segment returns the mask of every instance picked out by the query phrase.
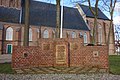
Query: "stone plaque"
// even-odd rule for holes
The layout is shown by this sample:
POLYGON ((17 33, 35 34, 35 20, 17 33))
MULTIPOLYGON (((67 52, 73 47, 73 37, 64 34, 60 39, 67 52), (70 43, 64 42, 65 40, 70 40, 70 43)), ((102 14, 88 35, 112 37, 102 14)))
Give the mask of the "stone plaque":
POLYGON ((42 48, 44 49, 42 50, 50 50, 50 44, 43 44, 42 48))
POLYGON ((56 63, 58 64, 62 64, 66 63, 66 45, 56 45, 56 63))

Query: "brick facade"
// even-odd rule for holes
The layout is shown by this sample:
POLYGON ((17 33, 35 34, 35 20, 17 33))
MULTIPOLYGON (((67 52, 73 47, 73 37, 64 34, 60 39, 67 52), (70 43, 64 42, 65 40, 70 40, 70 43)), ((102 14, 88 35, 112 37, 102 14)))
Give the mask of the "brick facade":
MULTIPOLYGON (((20 24, 5 23, 2 23, 4 27, 4 29, 2 30, 0 30, 1 33, 5 33, 4 34, 0 36, 2 37, 0 43, 1 41, 1 44, 3 39, 3 44, 0 45, 2 48, 3 46, 3 50, 0 52, 3 54, 7 54, 7 46, 8 44, 12 44, 12 46, 18 46, 16 45, 21 46, 23 45, 24 31, 24 25, 20 24), (7 28, 9 28, 10 26, 13 30, 13 40, 6 40, 6 32, 7 28)), ((49 38, 54 38, 53 35, 53 30, 55 33, 55 28, 43 26, 35 26, 31 25, 30 27, 32 30, 32 41, 29 42, 29 45, 32 46, 38 46, 38 39, 43 38, 43 34, 44 30, 48 30, 49 34, 49 38), (38 30, 40 31, 37 31, 38 30)), ((63 38, 71 38, 71 33, 74 31, 76 34, 76 38, 80 38, 80 32, 82 32, 82 34, 87 33, 87 39, 88 43, 90 43, 89 34, 90 36, 89 31, 79 30, 64 29, 63 30, 63 38), (68 35, 68 37, 66 33, 70 33, 68 35)))
POLYGON ((21 7, 21 0, 0 0, 0 6, 8 7, 13 8, 20 9, 21 7))
MULTIPOLYGON (((111 55, 115 55, 115 49, 114 45, 115 47, 114 39, 114 30, 112 30, 113 32, 111 32, 110 37, 110 39, 108 40, 108 35, 110 26, 110 22, 111 21, 107 20, 98 19, 98 27, 101 27, 102 29, 102 43, 100 43, 98 39, 99 39, 99 35, 98 37, 99 33, 99 28, 97 28, 98 30, 97 29, 97 34, 96 41, 97 39, 97 44, 105 45, 108 43, 106 42, 110 41, 109 48, 109 54, 111 55)), ((87 19, 87 24, 88 24, 90 29, 92 29, 94 26, 94 18, 88 18, 87 16, 86 21, 87 19)), ((91 37, 89 38, 91 39, 91 37)), ((91 32, 90 31, 90 33, 91 33, 91 32)), ((90 41, 91 41, 92 40, 90 40, 90 41)))
MULTIPOLYGON (((0 23, 3 24, 4 28, 5 29, 1 30, 0 31, 2 34, 0 36, 0 50, 1 48, 0 54, 6 54, 6 48, 7 44, 12 44, 13 46, 22 45, 23 45, 24 31, 24 25, 20 24, 6 23, 0 23), (10 26, 13 30, 13 40, 6 40, 6 29, 9 28, 10 26)), ((32 25, 30 26, 32 30, 32 38, 33 40, 29 42, 30 44, 30 46, 37 46, 38 40, 38 39, 43 38, 43 32, 44 30, 48 30, 49 34, 49 38, 54 38, 53 36, 53 32, 55 32, 55 28, 44 26, 34 26, 32 25), (36 31, 39 30, 39 32, 36 31)), ((87 40, 89 44, 91 42, 90 38, 91 40, 90 35, 91 37, 90 32, 90 31, 79 30, 67 29, 63 29, 63 38, 71 38, 71 32, 73 32, 73 30, 76 34, 76 38, 80 38, 80 33, 81 31, 83 35, 86 31, 87 35, 87 40), (67 37, 67 33, 69 33, 68 35, 67 37)), ((106 45, 106 44, 108 41, 109 23, 109 21, 101 20, 97 20, 101 23, 98 24, 102 26, 102 45, 106 45)), ((113 55, 114 51, 114 39, 112 39, 113 35, 109 36, 111 37, 110 42, 109 53, 112 53, 113 55)), ((87 18, 88 22, 88 25, 90 25, 90 27, 93 26, 93 18, 87 18)))
MULTIPOLYGON (((23 45, 24 31, 24 26, 23 24, 19 24, 2 22, 0 20, 0 24, 2 24, 4 28, 3 30, 0 30, 0 54, 7 54, 7 45, 10 44, 13 46, 21 45, 21 46, 23 45), (13 30, 13 40, 6 40, 6 32, 7 28, 9 28, 10 26, 13 30)), ((32 38, 33 40, 29 42, 29 45, 32 46, 38 46, 38 40, 41 38, 43 38, 43 34, 44 30, 48 30, 49 34, 49 38, 54 38, 53 34, 54 35, 55 35, 54 32, 55 32, 55 28, 50 26, 38 26, 30 25, 30 27, 32 30, 32 38), (39 32, 36 31, 40 30, 39 31, 39 32)), ((106 44, 108 41, 108 34, 109 30, 110 22, 109 20, 98 19, 98 25, 102 27, 102 40, 101 44, 98 40, 98 37, 96 37, 97 43, 98 44, 102 45, 106 45, 106 44)), ((63 38, 71 38, 71 33, 74 32, 76 33, 76 38, 80 38, 80 32, 84 35, 85 32, 87 35, 87 44, 91 43, 91 31, 80 30, 74 29, 76 30, 72 29, 63 29, 63 38)), ((10 3, 10 0, 0 0, 0 6, 5 6, 11 8, 9 7, 20 9, 21 7, 21 0, 12 0, 13 2, 14 3, 10 3)), ((83 15, 80 11, 80 9, 78 9, 78 10, 82 16, 84 19, 90 30, 93 28, 94 22, 94 18, 86 17, 86 15, 83 16, 83 15)), ((114 35, 111 34, 110 39, 109 52, 110 54, 114 54, 114 35)), ((99 33, 98 31, 97 33, 99 33)), ((98 34, 96 35, 98 36, 98 34)), ((99 29, 98 30, 99 32, 99 29)))
MULTIPOLYGON (((91 66, 95 67, 95 66, 100 68, 104 68, 108 69, 109 68, 108 63, 108 51, 107 46, 84 46, 82 38, 73 39, 69 38, 70 39, 65 38, 67 39, 39 39, 39 43, 38 41, 39 46, 30 46, 28 47, 14 46, 12 57, 12 67, 15 68, 28 68, 32 67, 53 66, 63 66, 67 67, 74 66, 91 66), (57 50, 56 46, 58 46, 59 45, 65 45, 65 50, 64 48, 65 54, 65 55, 59 55, 60 58, 62 56, 63 60, 63 62, 58 63, 57 61, 57 50), (66 58, 63 58, 64 57, 66 58)), ((58 53, 58 54, 62 54, 63 53, 58 53)))

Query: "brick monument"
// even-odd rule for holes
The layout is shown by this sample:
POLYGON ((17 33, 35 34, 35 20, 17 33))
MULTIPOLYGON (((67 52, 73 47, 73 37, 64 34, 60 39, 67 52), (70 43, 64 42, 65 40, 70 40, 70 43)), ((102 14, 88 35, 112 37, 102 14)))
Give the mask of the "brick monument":
POLYGON ((14 46, 13 50, 12 59, 12 68, 15 69, 31 68, 34 67, 67 67, 77 67, 82 66, 95 67, 107 69, 109 69, 108 58, 108 47, 106 46, 84 46, 82 38, 74 39, 67 38, 65 39, 39 39, 39 43, 38 41, 39 46, 31 46, 27 47, 19 46, 14 46))

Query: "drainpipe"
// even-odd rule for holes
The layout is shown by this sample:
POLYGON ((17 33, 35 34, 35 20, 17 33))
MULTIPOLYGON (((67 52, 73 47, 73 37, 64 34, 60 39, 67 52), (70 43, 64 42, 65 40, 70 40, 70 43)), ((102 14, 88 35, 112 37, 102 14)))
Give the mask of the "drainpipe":
POLYGON ((21 25, 22 17, 22 8, 21 6, 20 13, 19 22, 21 25))
POLYGON ((42 36, 41 33, 42 35, 41 31, 41 27, 40 25, 39 34, 39 38, 43 38, 40 36, 42 36))

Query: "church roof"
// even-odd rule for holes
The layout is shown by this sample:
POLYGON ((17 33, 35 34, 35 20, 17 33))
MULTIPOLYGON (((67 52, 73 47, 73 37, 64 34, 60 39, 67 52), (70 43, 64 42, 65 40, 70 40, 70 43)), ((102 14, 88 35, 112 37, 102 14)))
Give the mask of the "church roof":
MULTIPOLYGON (((36 1, 32 1, 30 7, 30 24, 35 25, 45 26, 56 27, 56 5, 47 3, 40 2, 36 1)), ((72 29, 85 30, 89 30, 87 26, 79 12, 76 8, 64 7, 64 15, 63 24, 63 28, 72 29)), ((22 22, 24 22, 24 18, 23 16, 22 18, 22 22)), ((23 14, 24 12, 24 5, 23 7, 23 14)), ((22 15, 24 16, 24 14, 22 15)))
MULTIPOLYGON (((90 12, 89 6, 79 4, 79 5, 82 9, 83 11, 86 15, 88 17, 94 18, 94 16, 91 11, 90 12)), ((98 7, 98 19, 109 20, 111 20, 101 11, 98 7)), ((95 10, 95 7, 92 7, 93 10, 95 10)))
POLYGON ((3 22, 17 23, 19 22, 19 15, 20 11, 16 9, 4 7, 2 6, 0 6, 0 21, 3 22))
MULTIPOLYGON (((33 1, 30 4, 30 25, 42 26, 53 27, 55 28, 56 26, 56 5, 52 4, 46 3, 35 1, 30 0, 33 1)), ((76 8, 64 7, 64 15, 63 24, 63 28, 69 29, 82 30, 89 30, 88 27, 82 17, 79 12, 76 8)), ((10 8, 0 7, 0 21, 7 22, 15 23, 19 23, 20 14, 20 10, 10 8)), ((25 18, 24 20, 24 15, 25 9, 23 5, 22 11, 23 15, 22 13, 22 24, 24 24, 25 18)))
POLYGON ((0 30, 2 30, 3 29, 3 25, 1 23, 0 25, 0 30))

